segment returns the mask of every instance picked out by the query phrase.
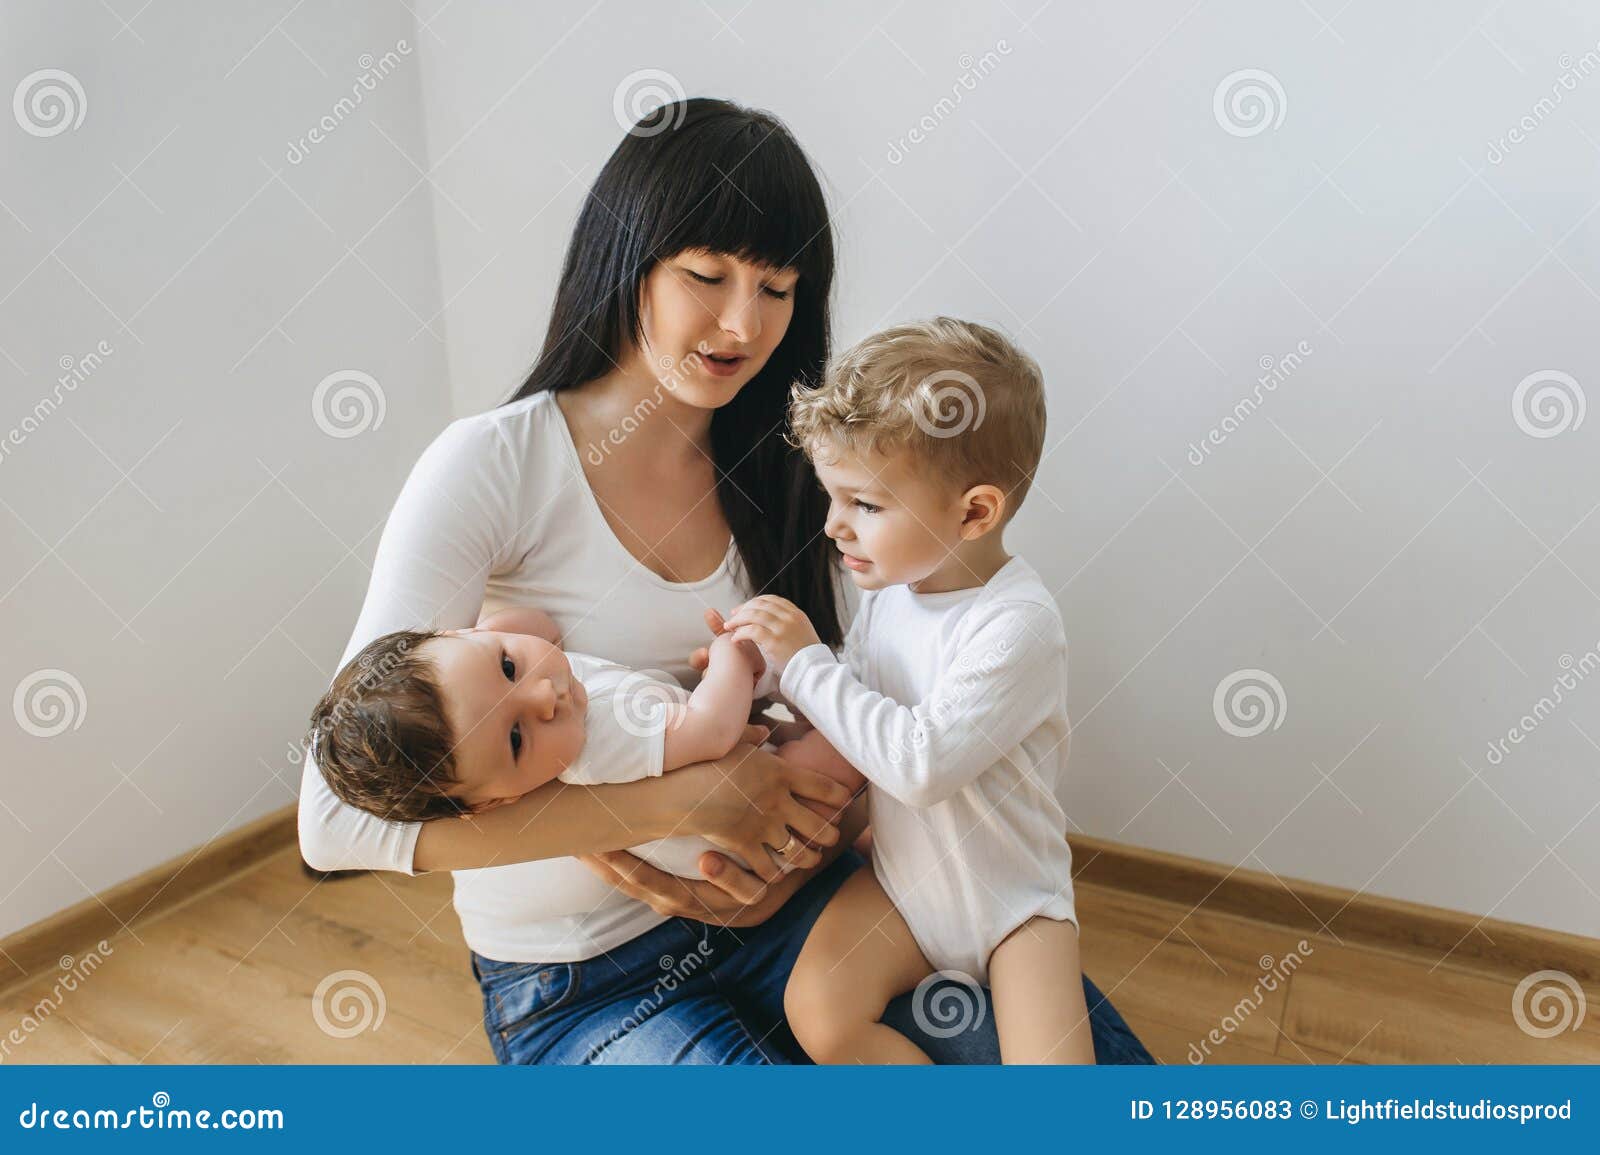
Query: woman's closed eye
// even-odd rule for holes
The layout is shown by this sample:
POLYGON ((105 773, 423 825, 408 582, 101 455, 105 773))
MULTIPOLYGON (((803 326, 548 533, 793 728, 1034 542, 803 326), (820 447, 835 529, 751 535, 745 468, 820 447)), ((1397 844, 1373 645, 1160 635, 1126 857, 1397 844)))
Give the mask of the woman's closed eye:
MULTIPOLYGON (((720 276, 710 276, 686 269, 691 278, 700 283, 710 285, 721 284, 724 278, 720 276)), ((790 295, 790 290, 780 290, 768 285, 762 288, 768 295, 777 300, 786 300, 790 295)))

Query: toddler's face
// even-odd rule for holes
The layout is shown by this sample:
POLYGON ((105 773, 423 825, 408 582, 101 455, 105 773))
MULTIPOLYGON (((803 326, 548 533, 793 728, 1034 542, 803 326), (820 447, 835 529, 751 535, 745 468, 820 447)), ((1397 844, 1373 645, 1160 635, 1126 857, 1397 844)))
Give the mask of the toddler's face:
POLYGON ((584 744, 587 694, 559 647, 531 635, 470 629, 448 632, 427 642, 428 655, 437 667, 447 717, 456 736, 455 756, 458 780, 449 793, 477 813, 508 802, 554 779, 576 759, 584 744))
POLYGON ((920 582, 946 563, 960 542, 964 508, 960 494, 934 482, 913 467, 908 454, 853 453, 838 445, 819 446, 814 456, 814 468, 831 501, 824 532, 835 542, 856 585, 863 590, 920 582))

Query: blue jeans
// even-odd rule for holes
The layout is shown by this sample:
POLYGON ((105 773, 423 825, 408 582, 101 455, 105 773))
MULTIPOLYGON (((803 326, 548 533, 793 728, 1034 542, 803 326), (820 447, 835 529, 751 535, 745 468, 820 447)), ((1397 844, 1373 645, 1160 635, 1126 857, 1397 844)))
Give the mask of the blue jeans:
MULTIPOLYGON (((753 928, 724 928, 685 919, 672 919, 605 954, 576 963, 507 963, 472 954, 472 966, 483 992, 485 1028, 500 1063, 535 1064, 623 1063, 628 1064, 784 1064, 809 1062, 783 1021, 783 991, 806 935, 830 897, 863 860, 849 850, 809 882, 766 922, 753 928)), ((995 1064, 1001 1059, 987 991, 953 989, 947 998, 937 989, 914 1010, 910 993, 893 1001, 883 1019, 921 1046, 938 1063, 995 1064)), ((1155 1061, 1105 997, 1083 977, 1098 1064, 1149 1064, 1155 1061)))

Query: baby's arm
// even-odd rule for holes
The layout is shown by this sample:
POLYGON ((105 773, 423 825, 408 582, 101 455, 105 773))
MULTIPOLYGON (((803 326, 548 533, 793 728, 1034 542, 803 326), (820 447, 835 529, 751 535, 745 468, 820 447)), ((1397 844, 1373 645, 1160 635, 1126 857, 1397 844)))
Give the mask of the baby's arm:
POLYGON ((554 620, 548 613, 532 607, 512 606, 482 617, 477 624, 477 629, 499 632, 518 633, 540 637, 553 644, 560 644, 560 631, 554 620))
POLYGON ((671 710, 665 738, 664 772, 693 763, 725 756, 744 734, 749 720, 753 690, 759 675, 759 656, 753 644, 736 642, 730 634, 715 638, 709 651, 709 663, 700 683, 685 706, 671 710))

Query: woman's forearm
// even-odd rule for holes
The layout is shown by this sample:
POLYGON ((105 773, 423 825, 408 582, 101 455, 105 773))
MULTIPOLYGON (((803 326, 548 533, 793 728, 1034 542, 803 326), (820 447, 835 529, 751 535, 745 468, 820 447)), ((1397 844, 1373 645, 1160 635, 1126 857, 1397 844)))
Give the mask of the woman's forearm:
POLYGON ((550 782, 513 803, 469 817, 436 819, 423 824, 415 847, 414 868, 419 871, 471 869, 620 849, 669 835, 682 813, 673 813, 674 792, 666 777, 593 787, 550 782))

